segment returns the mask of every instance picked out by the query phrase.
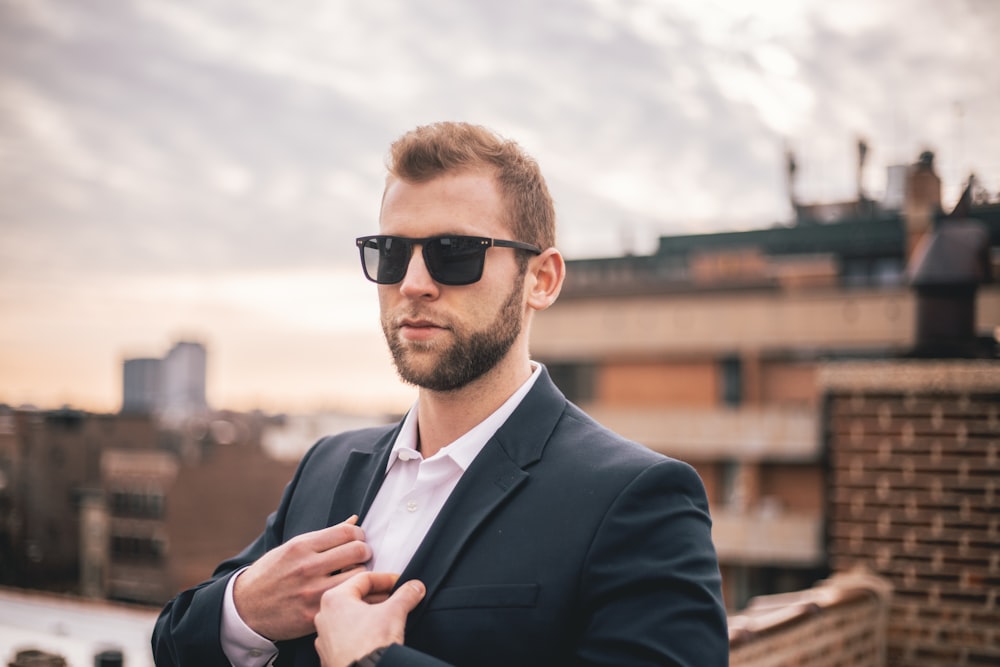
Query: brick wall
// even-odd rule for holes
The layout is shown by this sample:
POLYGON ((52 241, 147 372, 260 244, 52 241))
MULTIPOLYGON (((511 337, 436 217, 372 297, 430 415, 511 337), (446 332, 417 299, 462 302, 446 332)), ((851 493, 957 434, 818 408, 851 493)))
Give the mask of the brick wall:
POLYGON ((832 569, 840 571, 863 565, 888 580, 894 589, 888 632, 888 665, 929 667, 1000 664, 1000 515, 997 486, 1000 481, 1000 363, 993 361, 909 362, 832 365, 820 374, 827 396, 827 433, 830 461, 829 557, 832 569))
POLYGON ((743 613, 729 618, 731 656, 729 665, 737 667, 882 667, 885 663, 885 630, 891 592, 888 583, 870 575, 858 573, 846 573, 836 575, 810 589, 793 593, 754 598, 743 613))

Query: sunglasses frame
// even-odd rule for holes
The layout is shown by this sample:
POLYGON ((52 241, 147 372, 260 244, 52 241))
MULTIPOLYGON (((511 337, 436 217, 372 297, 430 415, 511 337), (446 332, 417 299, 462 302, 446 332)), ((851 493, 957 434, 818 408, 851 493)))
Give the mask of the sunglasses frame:
POLYGON ((356 244, 360 253, 363 273, 369 281, 384 285, 398 284, 405 277, 412 255, 414 246, 420 245, 422 249, 422 256, 428 272, 433 280, 441 285, 457 286, 473 284, 481 279, 485 263, 486 251, 491 247, 505 247, 530 252, 535 255, 542 254, 542 249, 534 245, 516 241, 460 234, 443 234, 427 237, 415 238, 393 235, 371 235, 356 238, 356 244), (438 266, 433 250, 428 252, 429 243, 439 241, 443 239, 459 239, 473 245, 479 256, 478 270, 471 279, 451 280, 442 280, 439 273, 447 267, 438 266), (407 259, 398 278, 392 281, 384 281, 370 275, 365 258, 366 247, 369 242, 376 241, 380 252, 383 239, 390 239, 399 243, 407 250, 406 255, 407 259))

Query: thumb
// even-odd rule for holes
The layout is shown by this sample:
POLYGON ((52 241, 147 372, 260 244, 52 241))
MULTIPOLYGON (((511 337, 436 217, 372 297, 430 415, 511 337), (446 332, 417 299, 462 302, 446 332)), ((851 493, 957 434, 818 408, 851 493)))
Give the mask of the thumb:
POLYGON ((423 583, 418 580, 410 580, 398 588, 390 597, 386 602, 392 604, 397 605, 404 609, 407 614, 417 606, 426 594, 426 589, 423 583))

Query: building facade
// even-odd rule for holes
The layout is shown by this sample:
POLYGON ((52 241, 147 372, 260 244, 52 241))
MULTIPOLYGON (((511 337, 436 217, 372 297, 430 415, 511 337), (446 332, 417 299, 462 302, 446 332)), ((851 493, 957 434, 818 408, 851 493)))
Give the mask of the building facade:
POLYGON ((160 606, 177 593, 208 578, 218 562, 239 552, 262 531, 268 514, 277 506, 283 489, 294 473, 296 461, 279 461, 266 454, 260 440, 268 419, 260 415, 219 412, 207 419, 190 422, 182 432, 164 431, 157 449, 146 451, 104 450, 101 460, 101 499, 104 511, 94 510, 86 519, 91 523, 83 529, 98 535, 106 525, 104 547, 90 550, 91 560, 81 566, 83 589, 97 591, 95 597, 160 606), (87 573, 104 573, 101 582, 86 579, 87 573))
POLYGON ((94 496, 102 494, 101 455, 106 450, 136 451, 151 450, 158 444, 156 427, 151 417, 144 415, 100 415, 65 409, 54 411, 9 410, 3 419, 3 432, 0 436, 0 466, 9 482, 1 495, 5 515, 0 540, 4 547, 4 567, 0 572, 4 584, 53 590, 78 591, 81 544, 94 537, 80 530, 81 511, 94 509, 94 496))
POLYGON ((950 234, 959 225, 934 208, 941 198, 924 197, 920 214, 935 222, 930 229, 906 224, 914 205, 897 212, 869 206, 863 215, 825 223, 811 221, 763 230, 662 238, 655 254, 570 261, 561 300, 534 320, 531 349, 569 397, 609 427, 656 450, 692 463, 704 480, 714 519, 713 535, 721 560, 727 605, 740 610, 752 596, 803 589, 831 570, 826 544, 828 456, 823 430, 825 403, 818 376, 823 365, 840 360, 894 359, 941 350, 972 356, 996 357, 995 331, 1000 327, 1000 288, 987 282, 1000 245, 1000 206, 993 204, 962 212, 962 224, 971 216, 982 245, 967 261, 976 262, 971 283, 936 285, 930 290, 945 306, 967 299, 967 322, 962 345, 921 333, 920 321, 950 319, 925 312, 935 307, 914 284, 912 272, 922 264, 921 248, 950 234))

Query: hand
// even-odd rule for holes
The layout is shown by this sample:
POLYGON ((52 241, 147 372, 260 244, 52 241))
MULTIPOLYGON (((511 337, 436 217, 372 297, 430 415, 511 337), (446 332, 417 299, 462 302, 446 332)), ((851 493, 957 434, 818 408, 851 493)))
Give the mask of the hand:
POLYGON ((366 543, 363 530, 357 526, 357 516, 353 516, 342 523, 319 530, 299 535, 268 552, 240 574, 234 584, 233 596, 238 614, 247 625, 259 634, 273 641, 292 639, 314 632, 313 620, 317 613, 323 593, 349 579, 371 558, 372 552, 366 543))
POLYGON ((315 626, 318 634, 315 645, 323 667, 344 667, 379 648, 403 641, 407 615, 416 607, 426 592, 424 585, 416 580, 408 581, 382 602, 370 604, 369 600, 380 598, 389 593, 398 578, 396 574, 364 572, 354 576, 338 587, 327 591, 323 596, 319 613, 315 616, 315 626))

